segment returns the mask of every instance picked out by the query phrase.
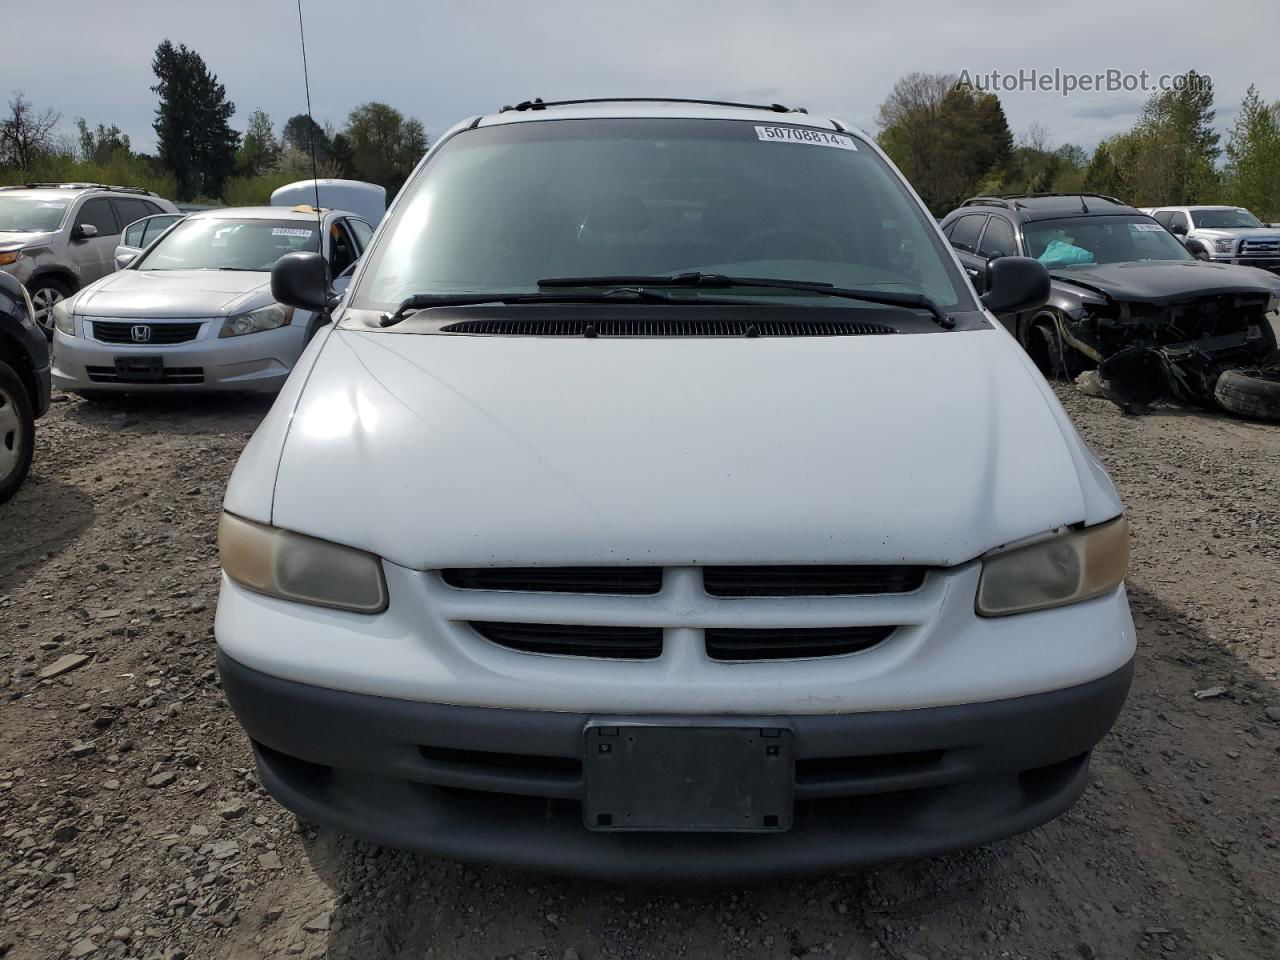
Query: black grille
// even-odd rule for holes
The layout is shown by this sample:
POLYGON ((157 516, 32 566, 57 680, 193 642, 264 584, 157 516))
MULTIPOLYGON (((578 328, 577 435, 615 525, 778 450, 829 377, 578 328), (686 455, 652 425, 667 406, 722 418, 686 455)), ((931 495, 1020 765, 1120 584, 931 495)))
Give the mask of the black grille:
POLYGON ((712 596, 729 598, 754 597, 833 596, 910 592, 918 588, 923 581, 925 570, 923 566, 887 565, 856 566, 826 565, 792 566, 725 566, 707 567, 703 574, 705 591, 712 596))
POLYGON ((1261 256, 1265 255, 1274 256, 1280 252, 1280 240, 1274 239, 1244 239, 1240 245, 1240 255, 1250 255, 1261 256))
POLYGON ((479 590, 595 594, 650 595, 660 591, 662 580, 661 567, 605 567, 588 567, 455 568, 443 570, 441 575, 446 583, 456 588, 479 590))
POLYGON ((896 626, 856 626, 828 628, 712 628, 705 631, 706 652, 711 659, 725 661, 749 661, 825 657, 853 653, 870 648, 888 637, 896 626))
POLYGON ((164 367, 162 380, 149 377, 139 377, 119 376, 115 367, 86 366, 86 372, 90 381, 97 383, 131 383, 181 385, 201 384, 205 381, 203 367, 164 367))
POLYGON ((93 321, 93 337, 100 342, 119 344, 169 345, 195 340, 202 324, 198 322, 188 323, 146 323, 93 321), (138 341, 133 336, 133 327, 146 327, 149 331, 149 339, 138 341))
POLYGON ((754 334, 763 337, 821 337, 896 334, 896 328, 880 324, 839 320, 795 320, 701 319, 604 319, 591 321, 583 319, 484 319, 457 321, 440 327, 442 333, 482 335, 582 337, 588 335, 588 327, 599 337, 742 337, 754 334))
POLYGON ((471 627, 488 640, 505 647, 525 652, 574 656, 628 659, 650 659, 658 657, 662 650, 662 628, 521 623, 471 622, 471 627))

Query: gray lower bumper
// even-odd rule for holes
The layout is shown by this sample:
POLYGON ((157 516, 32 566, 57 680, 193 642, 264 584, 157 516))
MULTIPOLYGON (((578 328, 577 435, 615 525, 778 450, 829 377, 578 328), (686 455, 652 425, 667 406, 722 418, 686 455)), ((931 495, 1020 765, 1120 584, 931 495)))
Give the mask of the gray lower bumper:
POLYGON ((828 871, 873 861, 929 855, 991 841, 1026 830, 1059 815, 1077 799, 1087 782, 1089 752, 1111 727, 1128 693, 1133 665, 1079 687, 1003 701, 893 712, 760 718, 785 723, 794 731, 796 810, 792 829, 774 834, 600 833, 585 829, 581 811, 586 715, 426 704, 336 691, 283 680, 245 667, 219 652, 219 668, 230 704, 252 740, 263 784, 281 804, 316 822, 377 843, 463 859, 544 870, 638 880, 683 879, 717 881, 828 871))

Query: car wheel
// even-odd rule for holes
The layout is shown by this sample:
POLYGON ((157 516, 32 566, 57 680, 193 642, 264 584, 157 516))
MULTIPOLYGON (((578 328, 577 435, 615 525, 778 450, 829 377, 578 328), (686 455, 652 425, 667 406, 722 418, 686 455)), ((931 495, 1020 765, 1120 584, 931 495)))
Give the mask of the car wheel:
POLYGON ((0 504, 8 501, 16 492, 29 471, 33 451, 35 431, 34 418, 31 400, 22 381, 14 370, 0 360, 0 504))
POLYGON ((1056 330, 1048 323, 1039 323, 1031 330, 1028 352, 1046 379, 1053 380, 1065 376, 1066 370, 1062 347, 1056 330))
POLYGON ((56 303, 70 295, 72 291, 65 281, 54 278, 41 278, 29 290, 35 312, 35 319, 48 338, 52 338, 54 327, 53 309, 56 303))
POLYGON ((1275 367, 1266 369, 1232 370, 1222 373, 1215 386, 1214 395, 1219 405, 1228 412, 1245 417, 1280 421, 1280 368, 1275 367))

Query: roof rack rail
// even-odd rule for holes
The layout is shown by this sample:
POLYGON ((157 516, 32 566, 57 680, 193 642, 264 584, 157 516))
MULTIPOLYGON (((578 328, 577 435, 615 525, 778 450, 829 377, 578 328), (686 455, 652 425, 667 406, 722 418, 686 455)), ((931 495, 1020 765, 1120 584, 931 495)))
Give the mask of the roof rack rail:
POLYGON ((607 97, 546 101, 538 97, 531 100, 526 100, 514 105, 504 105, 499 112, 541 110, 551 107, 601 103, 639 103, 648 102, 694 104, 758 110, 780 113, 808 113, 807 109, 802 107, 791 107, 781 104, 755 104, 729 101, 689 98, 659 97, 607 97))
POLYGON ((1008 194, 1000 194, 995 198, 1011 200, 1035 198, 1048 198, 1061 197, 1065 198, 1076 197, 1087 197, 1099 199, 1120 205, 1129 205, 1123 201, 1112 196, 1084 191, 1070 191, 1064 192, 1051 191, 1047 192, 1018 193, 1008 194))
POLYGON ((1022 206, 1011 198, 1007 198, 1002 196, 980 196, 965 200, 961 205, 965 207, 982 205, 987 206, 998 206, 1007 209, 1015 209, 1022 206))
POLYGON ((56 181, 52 182, 31 182, 6 186, 0 189, 68 189, 101 190, 150 196, 159 196, 152 191, 145 188, 98 183, 66 181, 56 181))

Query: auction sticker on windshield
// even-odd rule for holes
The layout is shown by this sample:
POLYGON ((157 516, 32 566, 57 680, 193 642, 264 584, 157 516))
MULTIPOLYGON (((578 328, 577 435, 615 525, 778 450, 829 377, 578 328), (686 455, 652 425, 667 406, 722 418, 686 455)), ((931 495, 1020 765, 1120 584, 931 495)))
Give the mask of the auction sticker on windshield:
POLYGON ((311 237, 315 231, 310 229, 298 228, 289 228, 277 227, 272 229, 272 236, 307 238, 311 237))
POLYGON ((1161 225, 1157 223, 1135 223, 1130 225, 1134 231, 1141 232, 1162 232, 1166 229, 1161 225))
POLYGON ((754 126, 759 140, 824 146, 856 151, 857 147, 852 138, 814 129, 773 126, 754 126))

